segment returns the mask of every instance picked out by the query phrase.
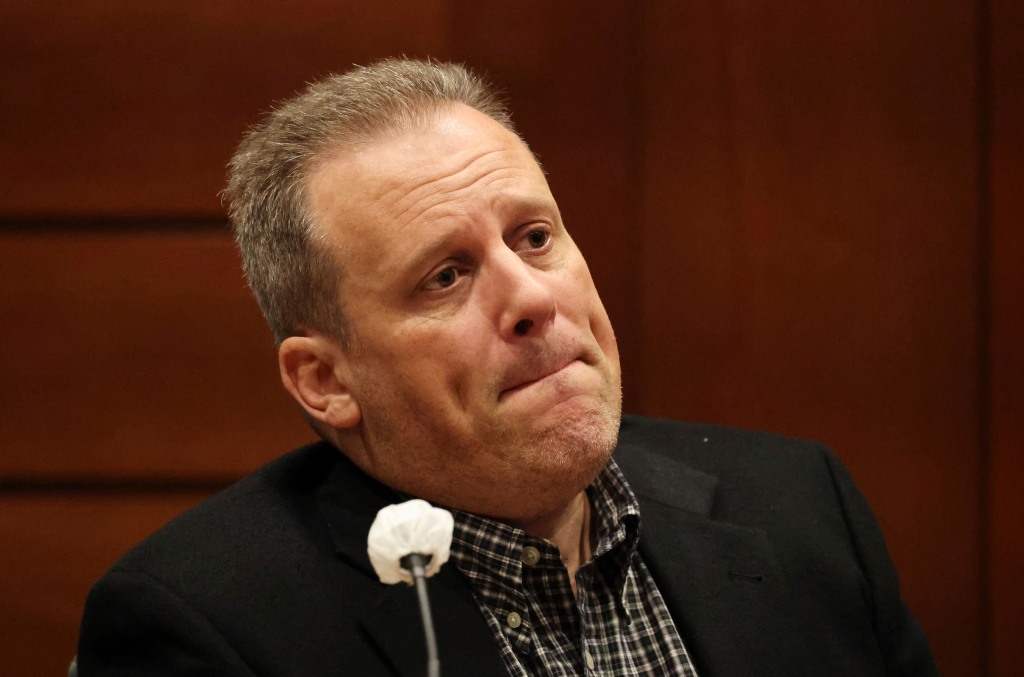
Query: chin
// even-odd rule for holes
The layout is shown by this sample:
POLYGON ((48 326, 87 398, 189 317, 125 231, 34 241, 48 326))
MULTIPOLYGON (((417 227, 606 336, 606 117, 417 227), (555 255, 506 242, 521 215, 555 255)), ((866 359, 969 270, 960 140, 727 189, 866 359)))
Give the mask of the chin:
POLYGON ((533 460, 542 476, 537 481, 551 488, 553 495, 564 494, 571 498, 587 487, 606 464, 616 445, 621 417, 621 410, 617 407, 608 406, 594 409, 561 421, 540 435, 532 444, 533 460))
POLYGON ((477 476, 470 484, 476 491, 472 499, 454 507, 511 521, 530 519, 564 509, 574 498, 588 486, 607 463, 616 445, 621 418, 620 399, 611 395, 584 403, 581 397, 570 410, 560 411, 558 416, 533 421, 532 428, 521 422, 516 426, 506 425, 491 431, 491 449, 501 449, 503 472, 498 476, 477 476), (509 501, 508 496, 516 496, 518 500, 509 501))

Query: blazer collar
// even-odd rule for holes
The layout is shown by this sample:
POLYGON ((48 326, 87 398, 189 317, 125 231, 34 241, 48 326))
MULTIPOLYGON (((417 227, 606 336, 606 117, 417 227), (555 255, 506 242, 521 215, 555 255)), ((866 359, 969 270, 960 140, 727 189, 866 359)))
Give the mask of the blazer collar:
POLYGON ((783 574, 764 531, 715 519, 714 510, 719 478, 695 469, 670 456, 648 450, 641 445, 622 442, 615 455, 641 506, 640 552, 664 599, 700 676, 752 674, 804 674, 800 665, 790 665, 793 656, 801 656, 798 631, 787 626, 792 616, 783 574), (787 664, 785 673, 772 671, 780 664, 787 664))

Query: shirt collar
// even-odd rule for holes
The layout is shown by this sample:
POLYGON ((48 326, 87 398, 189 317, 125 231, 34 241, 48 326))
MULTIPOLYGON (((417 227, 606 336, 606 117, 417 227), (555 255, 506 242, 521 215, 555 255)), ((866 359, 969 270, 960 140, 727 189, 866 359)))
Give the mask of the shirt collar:
MULTIPOLYGON (((548 544, 548 550, 553 550, 553 546, 528 535, 522 530, 497 520, 453 509, 454 529, 451 553, 453 562, 474 584, 482 578, 515 589, 521 589, 523 556, 524 548, 532 544, 548 544)), ((611 568, 607 572, 618 588, 622 586, 639 541, 640 513, 638 501, 614 460, 610 460, 587 489, 597 536, 597 543, 591 561, 611 568)))

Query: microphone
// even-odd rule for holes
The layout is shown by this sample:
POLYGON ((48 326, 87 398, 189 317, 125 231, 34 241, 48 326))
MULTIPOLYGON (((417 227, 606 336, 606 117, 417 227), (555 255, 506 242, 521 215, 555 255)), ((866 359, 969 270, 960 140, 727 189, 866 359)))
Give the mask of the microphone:
POLYGON ((451 512, 435 507, 418 498, 404 503, 388 506, 380 510, 370 529, 368 536, 368 554, 371 563, 382 583, 391 585, 401 582, 416 586, 427 651, 429 677, 440 677, 440 664, 425 579, 436 574, 449 559, 454 523, 451 512))

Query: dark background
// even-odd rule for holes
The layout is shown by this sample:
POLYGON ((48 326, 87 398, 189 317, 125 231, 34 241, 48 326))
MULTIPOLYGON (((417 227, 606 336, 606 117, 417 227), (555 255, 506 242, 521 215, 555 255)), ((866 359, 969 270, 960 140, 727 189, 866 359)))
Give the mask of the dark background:
POLYGON ((1022 119, 1024 115, 1024 8, 1011 0, 912 0, 890 2, 732 0, 709 2, 394 0, 279 3, 249 0, 5 1, 0 11, 0 653, 4 675, 60 675, 75 649, 78 619, 88 586, 127 547, 181 510, 311 435, 279 387, 271 339, 246 291, 218 197, 232 149, 259 113, 320 75, 391 54, 462 60, 490 74, 510 94, 516 121, 543 161, 569 227, 586 255, 619 334, 628 410, 763 429, 825 441, 844 459, 878 514, 903 579, 905 598, 921 619, 945 676, 1022 675, 1024 471, 1024 363, 1024 271, 1022 119))

